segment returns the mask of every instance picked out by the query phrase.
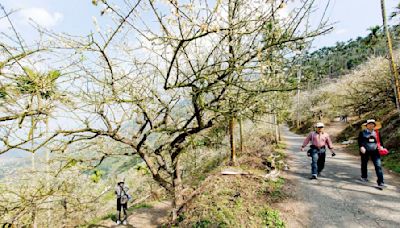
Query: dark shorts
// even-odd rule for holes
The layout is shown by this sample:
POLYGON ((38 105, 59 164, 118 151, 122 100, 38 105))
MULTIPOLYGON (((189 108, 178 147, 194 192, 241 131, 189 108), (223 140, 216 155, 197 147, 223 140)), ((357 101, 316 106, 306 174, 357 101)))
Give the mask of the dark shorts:
POLYGON ((124 210, 127 210, 127 203, 123 204, 121 204, 120 199, 117 199, 117 211, 120 211, 122 207, 124 210))

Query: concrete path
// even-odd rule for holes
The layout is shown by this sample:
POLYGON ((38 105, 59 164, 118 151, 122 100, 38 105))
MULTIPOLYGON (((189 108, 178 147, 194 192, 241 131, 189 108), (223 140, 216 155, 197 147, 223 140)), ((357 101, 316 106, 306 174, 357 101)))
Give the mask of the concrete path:
MULTIPOLYGON (((282 128, 284 139, 287 145, 287 153, 289 156, 289 170, 286 175, 289 183, 291 183, 291 189, 293 196, 285 202, 279 204, 283 216, 287 221, 288 227, 394 227, 400 227, 400 194, 399 190, 400 182, 399 177, 385 172, 384 177, 387 187, 382 190, 375 188, 376 177, 372 162, 368 165, 370 183, 365 184, 358 181, 360 177, 360 161, 359 157, 347 153, 341 149, 336 150, 337 156, 332 158, 329 151, 326 160, 326 165, 321 177, 316 180, 310 180, 310 166, 311 160, 306 156, 306 152, 300 152, 300 147, 305 137, 290 132, 287 128, 282 128)), ((326 129, 329 134, 329 127, 326 129)))

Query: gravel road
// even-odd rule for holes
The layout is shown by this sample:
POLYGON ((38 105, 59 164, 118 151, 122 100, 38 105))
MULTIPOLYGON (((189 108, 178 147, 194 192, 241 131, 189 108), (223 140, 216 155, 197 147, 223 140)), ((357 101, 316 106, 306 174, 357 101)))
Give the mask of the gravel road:
MULTIPOLYGON (((310 166, 311 160, 307 157, 305 152, 300 152, 299 148, 304 140, 304 136, 296 135, 284 127, 282 130, 283 138, 287 145, 287 153, 289 156, 289 170, 286 174, 286 177, 291 184, 291 192, 292 196, 284 202, 279 204, 283 216, 287 221, 287 227, 396 227, 400 227, 400 179, 398 175, 391 174, 384 170, 384 177, 387 187, 381 191, 374 186, 376 182, 376 177, 371 160, 368 169, 370 182, 365 184, 359 181, 360 175, 360 158, 345 152, 343 147, 336 150, 337 156, 332 158, 328 152, 325 168, 318 180, 310 180, 310 166)), ((329 133, 329 127, 325 130, 329 133)))

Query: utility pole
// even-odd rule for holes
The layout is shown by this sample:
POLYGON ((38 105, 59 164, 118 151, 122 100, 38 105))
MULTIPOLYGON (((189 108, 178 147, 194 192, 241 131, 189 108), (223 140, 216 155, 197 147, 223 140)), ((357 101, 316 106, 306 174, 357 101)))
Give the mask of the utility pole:
POLYGON ((400 91, 399 78, 399 74, 395 63, 393 54, 392 43, 389 29, 387 25, 386 11, 385 6, 385 1, 381 0, 381 8, 383 23, 385 33, 387 40, 387 46, 389 58, 390 67, 392 78, 392 82, 394 89, 395 94, 396 106, 399 113, 400 115, 400 91))

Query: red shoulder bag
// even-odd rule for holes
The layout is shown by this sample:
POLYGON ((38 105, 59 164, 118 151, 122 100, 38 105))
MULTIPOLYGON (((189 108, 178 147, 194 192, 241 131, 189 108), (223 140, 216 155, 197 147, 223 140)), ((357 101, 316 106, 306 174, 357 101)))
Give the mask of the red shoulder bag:
POLYGON ((377 137, 377 139, 378 151, 381 156, 384 156, 390 153, 389 152, 386 148, 381 147, 380 138, 379 131, 377 130, 375 130, 377 137))

